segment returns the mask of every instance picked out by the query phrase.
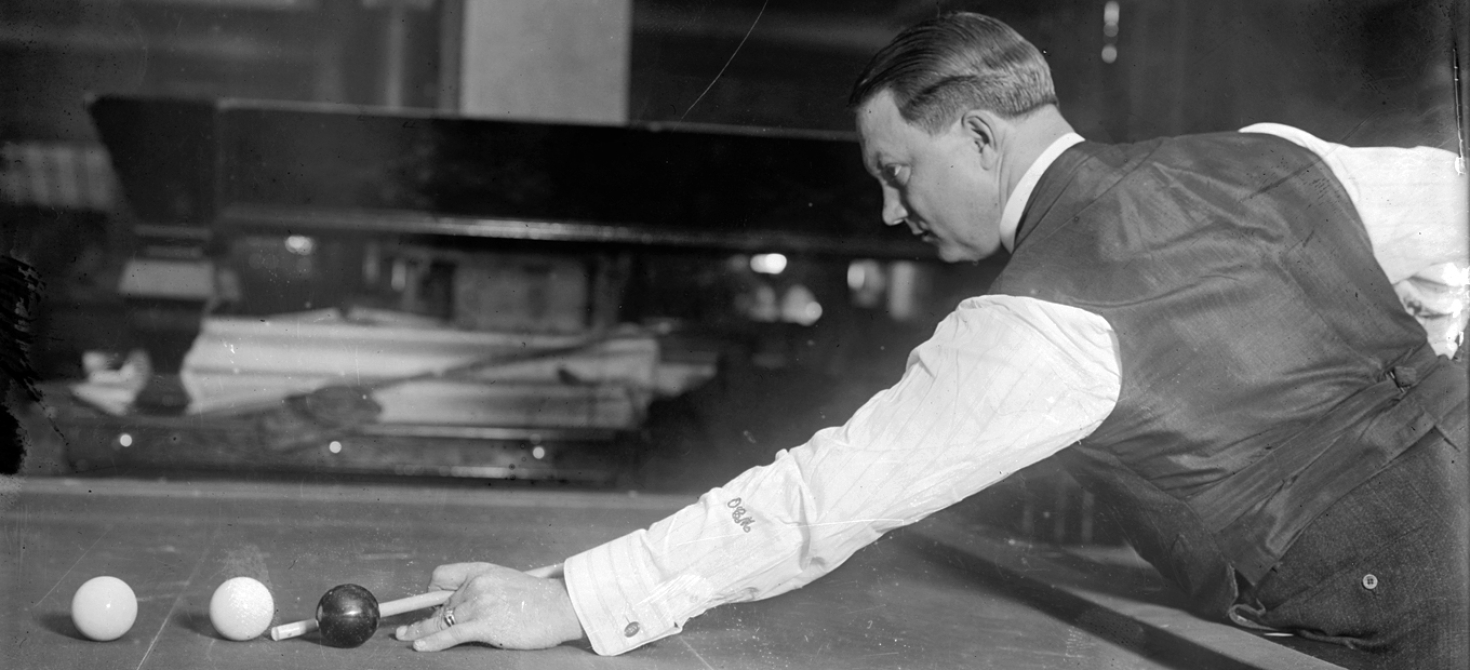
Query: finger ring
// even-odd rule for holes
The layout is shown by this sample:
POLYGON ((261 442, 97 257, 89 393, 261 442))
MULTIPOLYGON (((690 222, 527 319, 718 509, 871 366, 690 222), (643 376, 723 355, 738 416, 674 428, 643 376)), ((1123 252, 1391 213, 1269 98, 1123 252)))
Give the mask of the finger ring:
POLYGON ((442 617, 442 619, 446 627, 453 627, 456 623, 454 614, 452 608, 450 609, 446 609, 442 617))

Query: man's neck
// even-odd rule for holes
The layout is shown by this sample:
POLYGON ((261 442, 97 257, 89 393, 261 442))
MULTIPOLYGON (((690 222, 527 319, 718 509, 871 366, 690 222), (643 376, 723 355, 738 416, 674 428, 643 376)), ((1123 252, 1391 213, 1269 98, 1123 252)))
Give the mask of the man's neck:
POLYGON ((1048 105, 1029 114, 1012 120, 1009 145, 1004 152, 1004 161, 1001 174, 1004 198, 1008 198, 1028 169, 1047 148, 1058 139, 1075 131, 1055 106, 1048 105))

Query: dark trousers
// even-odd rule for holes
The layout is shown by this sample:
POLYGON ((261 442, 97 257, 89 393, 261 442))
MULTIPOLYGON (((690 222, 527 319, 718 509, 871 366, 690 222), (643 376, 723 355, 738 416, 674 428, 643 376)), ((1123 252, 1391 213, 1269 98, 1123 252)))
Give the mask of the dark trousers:
POLYGON ((1470 474, 1466 454, 1433 430, 1389 468, 1338 502, 1303 533, 1273 571, 1250 594, 1259 608, 1251 618, 1266 626, 1346 647, 1322 656, 1327 660, 1353 669, 1462 670, 1470 667, 1470 526, 1470 474))

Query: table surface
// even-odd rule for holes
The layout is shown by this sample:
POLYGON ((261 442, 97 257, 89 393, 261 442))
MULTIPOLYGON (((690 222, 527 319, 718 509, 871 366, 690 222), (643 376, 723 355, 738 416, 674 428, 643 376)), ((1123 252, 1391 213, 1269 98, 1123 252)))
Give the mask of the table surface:
POLYGON ((338 583, 359 583, 386 601, 421 591, 434 565, 484 559, 524 569, 547 564, 661 518, 692 498, 610 492, 382 484, 0 478, 0 521, 5 549, 0 568, 0 639, 11 668, 473 668, 1054 668, 1335 668, 1249 633, 1184 615, 1154 575, 1128 562, 1085 560, 1059 549, 1014 543, 950 514, 888 535, 815 584, 768 601, 724 606, 689 621, 683 633, 617 657, 598 657, 583 643, 537 652, 512 652, 471 644, 435 654, 416 653, 391 637, 391 627, 410 615, 387 621, 372 640, 354 650, 326 647, 315 634, 288 641, 229 642, 218 636, 207 619, 208 601, 218 584, 233 576, 252 576, 269 586, 277 602, 275 624, 310 617, 321 594, 338 583), (84 580, 110 574, 129 582, 139 599, 137 623, 121 640, 98 644, 81 638, 68 617, 71 596, 84 580))

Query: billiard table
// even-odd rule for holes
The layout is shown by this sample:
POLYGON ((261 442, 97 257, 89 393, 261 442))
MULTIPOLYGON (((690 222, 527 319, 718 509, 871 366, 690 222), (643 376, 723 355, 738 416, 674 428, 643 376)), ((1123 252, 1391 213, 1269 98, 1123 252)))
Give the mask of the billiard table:
POLYGON ((1189 668, 1331 668, 1335 666, 1267 638, 1189 615, 1155 574, 1125 550, 1057 547, 1022 542, 953 509, 886 536, 813 585, 766 601, 724 606, 689 621, 684 632, 617 657, 598 657, 584 642, 532 653, 469 645, 437 653, 418 653, 391 636, 392 626, 415 615, 393 617, 360 648, 327 647, 315 633, 291 640, 226 641, 208 619, 209 598, 220 583, 235 575, 257 578, 275 594, 275 624, 311 617, 321 593, 340 583, 358 583, 386 601, 423 590, 433 566, 448 562, 485 560, 525 569, 547 564, 656 520, 692 500, 692 496, 530 485, 332 480, 290 481, 218 477, 177 480, 92 477, 13 477, 0 480, 4 559, 0 564, 1 647, 7 668, 578 668, 1189 668), (108 574, 128 581, 138 596, 138 616, 132 629, 116 642, 91 642, 80 635, 68 617, 71 595, 85 580, 108 574))

